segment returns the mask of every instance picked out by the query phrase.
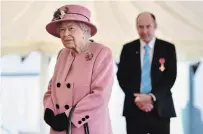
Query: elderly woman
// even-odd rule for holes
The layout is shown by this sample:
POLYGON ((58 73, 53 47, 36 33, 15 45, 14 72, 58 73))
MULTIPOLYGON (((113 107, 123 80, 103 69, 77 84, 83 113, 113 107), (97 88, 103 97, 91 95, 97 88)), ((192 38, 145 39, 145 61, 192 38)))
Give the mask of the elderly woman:
POLYGON ((71 134, 112 134, 108 105, 113 83, 113 63, 111 50, 103 45, 95 42, 89 41, 90 37, 96 34, 97 28, 90 21, 90 11, 85 7, 77 5, 66 5, 61 7, 54 13, 54 17, 50 23, 46 26, 46 30, 52 35, 61 39, 64 47, 58 54, 53 76, 49 83, 48 89, 44 96, 44 121, 51 127, 50 134, 66 134, 71 132, 71 134))

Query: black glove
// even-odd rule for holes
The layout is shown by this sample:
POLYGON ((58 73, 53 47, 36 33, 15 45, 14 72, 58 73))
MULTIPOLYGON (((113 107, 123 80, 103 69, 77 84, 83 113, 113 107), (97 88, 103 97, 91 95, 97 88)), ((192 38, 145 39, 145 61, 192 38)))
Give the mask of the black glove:
POLYGON ((54 117, 52 128, 56 131, 60 131, 58 132, 66 130, 67 129, 69 124, 68 125, 68 121, 69 121, 67 116, 66 116, 65 112, 60 114, 59 114, 54 117))
POLYGON ((47 124, 52 127, 54 117, 54 113, 51 109, 47 108, 46 108, 44 116, 44 119, 47 124))

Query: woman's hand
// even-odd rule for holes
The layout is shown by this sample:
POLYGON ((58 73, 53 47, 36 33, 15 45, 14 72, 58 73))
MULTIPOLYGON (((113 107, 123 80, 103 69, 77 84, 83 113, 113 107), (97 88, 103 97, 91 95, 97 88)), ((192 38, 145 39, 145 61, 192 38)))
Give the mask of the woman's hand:
POLYGON ((68 118, 65 113, 66 112, 57 115, 55 116, 53 111, 51 109, 47 108, 45 111, 44 118, 45 122, 56 131, 63 131, 67 128, 69 124, 68 123, 68 118))
POLYGON ((62 131, 66 130, 66 129, 69 125, 68 118, 65 113, 64 111, 63 113, 59 114, 54 117, 53 124, 52 128, 56 131, 60 131, 58 132, 62 131))
POLYGON ((46 108, 44 116, 44 119, 47 124, 52 127, 54 117, 54 113, 51 109, 47 108, 46 108))

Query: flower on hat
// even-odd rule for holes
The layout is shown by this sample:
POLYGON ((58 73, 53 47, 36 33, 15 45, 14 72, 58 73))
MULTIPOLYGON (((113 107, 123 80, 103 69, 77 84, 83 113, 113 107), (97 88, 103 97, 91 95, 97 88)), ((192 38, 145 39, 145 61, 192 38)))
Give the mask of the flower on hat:
POLYGON ((65 14, 69 13, 68 12, 68 8, 66 7, 62 9, 58 9, 54 12, 53 19, 54 20, 58 20, 64 18, 65 14))

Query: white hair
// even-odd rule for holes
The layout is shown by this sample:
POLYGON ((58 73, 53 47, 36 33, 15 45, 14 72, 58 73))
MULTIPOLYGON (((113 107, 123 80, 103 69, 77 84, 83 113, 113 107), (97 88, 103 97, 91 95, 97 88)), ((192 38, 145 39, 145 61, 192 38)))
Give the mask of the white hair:
POLYGON ((80 28, 85 32, 86 38, 87 39, 91 38, 91 28, 87 25, 86 24, 81 22, 77 22, 80 28))

